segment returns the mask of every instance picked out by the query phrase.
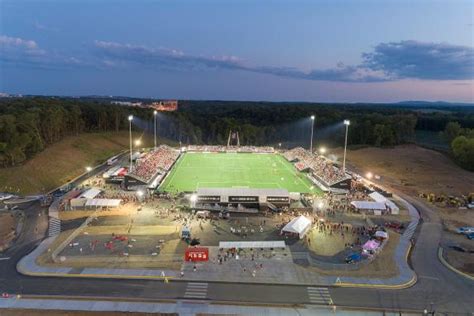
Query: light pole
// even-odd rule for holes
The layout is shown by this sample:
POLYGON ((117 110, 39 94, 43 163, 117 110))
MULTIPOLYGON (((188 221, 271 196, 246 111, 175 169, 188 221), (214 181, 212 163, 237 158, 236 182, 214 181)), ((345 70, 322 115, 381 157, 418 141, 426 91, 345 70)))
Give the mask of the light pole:
POLYGON ((129 115, 128 117, 129 125, 129 129, 130 147, 130 163, 129 172, 132 172, 132 154, 133 156, 132 149, 132 125, 133 115, 129 115))
POLYGON ((346 126, 345 135, 345 144, 344 149, 343 166, 343 172, 345 173, 346 155, 347 148, 348 132, 348 128, 350 124, 350 121, 348 120, 344 120, 344 125, 346 126))
POLYGON ((313 137, 314 125, 315 117, 313 114, 311 117, 311 133, 310 148, 310 152, 313 153, 313 137))
POLYGON ((153 113, 154 117, 154 148, 156 151, 157 143, 156 137, 157 131, 156 132, 157 125, 157 115, 158 113, 155 109, 153 113))

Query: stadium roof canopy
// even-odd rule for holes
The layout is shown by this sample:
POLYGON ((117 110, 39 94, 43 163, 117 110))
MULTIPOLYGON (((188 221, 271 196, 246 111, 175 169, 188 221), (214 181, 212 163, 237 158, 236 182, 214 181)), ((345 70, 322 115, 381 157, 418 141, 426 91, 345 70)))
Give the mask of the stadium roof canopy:
POLYGON ((196 193, 200 196, 278 196, 289 197, 289 192, 285 189, 270 189, 248 188, 199 188, 196 193))

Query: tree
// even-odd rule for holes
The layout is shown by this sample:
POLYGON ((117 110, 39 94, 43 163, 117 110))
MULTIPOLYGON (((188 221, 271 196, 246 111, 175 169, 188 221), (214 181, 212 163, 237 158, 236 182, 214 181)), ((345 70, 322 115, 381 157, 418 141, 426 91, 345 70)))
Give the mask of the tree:
POLYGON ((462 129, 461 125, 457 122, 450 122, 448 123, 447 123, 443 133, 442 134, 445 139, 448 143, 451 143, 455 138, 461 134, 462 130, 462 129))
POLYGON ((452 151, 456 161, 458 162, 460 166, 469 170, 474 171, 474 138, 468 138, 465 136, 458 136, 452 141, 451 145, 452 151))

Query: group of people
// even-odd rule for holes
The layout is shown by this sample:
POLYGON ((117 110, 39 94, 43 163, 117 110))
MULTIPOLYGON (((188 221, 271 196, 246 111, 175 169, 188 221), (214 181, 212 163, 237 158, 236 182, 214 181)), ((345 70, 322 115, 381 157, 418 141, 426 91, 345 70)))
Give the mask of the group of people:
POLYGON ((270 146, 233 146, 201 145, 189 145, 185 150, 192 152, 236 152, 259 153, 274 153, 274 148, 270 146))
POLYGON ((329 160, 322 156, 308 151, 300 147, 297 147, 285 152, 283 155, 288 161, 295 161, 295 167, 301 171, 305 169, 311 169, 313 175, 325 182, 326 184, 330 185, 339 181, 343 180, 346 176, 343 170, 333 165, 329 160))
POLYGON ((179 156, 180 152, 177 150, 165 145, 161 145, 155 150, 151 151, 142 157, 137 161, 136 165, 131 173, 133 175, 135 175, 147 182, 151 180, 154 175, 161 170, 164 171, 168 171, 179 156))

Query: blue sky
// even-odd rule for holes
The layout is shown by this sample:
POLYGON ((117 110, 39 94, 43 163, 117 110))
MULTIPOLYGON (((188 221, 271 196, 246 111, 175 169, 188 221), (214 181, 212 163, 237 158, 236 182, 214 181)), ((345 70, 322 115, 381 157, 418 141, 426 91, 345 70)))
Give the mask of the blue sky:
POLYGON ((245 1, 179 1, 120 1, 0 0, 0 92, 32 94, 83 95, 97 94, 189 99, 207 99, 344 102, 389 102, 405 100, 439 100, 474 103, 474 1, 378 1, 245 1))

